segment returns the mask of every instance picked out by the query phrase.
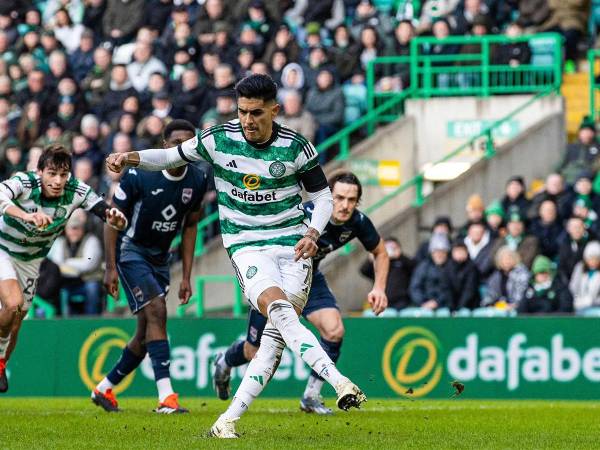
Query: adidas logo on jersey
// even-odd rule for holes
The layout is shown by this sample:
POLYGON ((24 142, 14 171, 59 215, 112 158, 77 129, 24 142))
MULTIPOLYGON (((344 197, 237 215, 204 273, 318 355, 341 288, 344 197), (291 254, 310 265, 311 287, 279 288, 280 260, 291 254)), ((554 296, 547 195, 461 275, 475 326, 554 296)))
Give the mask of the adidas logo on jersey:
POLYGON ((230 162, 226 164, 226 167, 235 168, 237 168, 237 164, 236 164, 235 160, 234 160, 230 161, 230 162))

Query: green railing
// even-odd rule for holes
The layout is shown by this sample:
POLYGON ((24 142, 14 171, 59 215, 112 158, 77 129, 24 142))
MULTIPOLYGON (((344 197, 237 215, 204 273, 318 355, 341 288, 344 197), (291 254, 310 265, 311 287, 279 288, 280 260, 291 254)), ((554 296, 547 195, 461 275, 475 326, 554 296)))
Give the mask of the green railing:
POLYGON ((596 64, 600 57, 600 50, 596 49, 592 49, 588 51, 589 79, 589 114, 594 123, 600 116, 596 99, 598 91, 600 88, 600 74, 596 74, 596 64))
POLYGON ((385 77, 393 77, 410 70, 410 84, 413 89, 413 97, 460 96, 470 95, 485 97, 496 94, 512 94, 541 92, 550 87, 558 88, 562 81, 562 37, 554 32, 510 38, 500 35, 472 36, 451 36, 441 40, 431 37, 417 37, 412 40, 410 46, 410 55, 381 57, 371 61, 367 68, 368 103, 370 110, 399 92, 377 84, 385 77), (495 63, 494 54, 504 46, 526 43, 531 52, 531 61, 527 64, 515 65, 495 63), (458 47, 457 53, 449 54, 431 54, 431 49, 437 45, 458 47), (466 46, 470 49, 467 53, 459 53, 466 46))
POLYGON ((177 316, 182 317, 186 314, 186 310, 191 307, 195 306, 194 316, 199 317, 203 317, 207 311, 205 304, 205 288, 208 283, 232 283, 234 290, 234 301, 233 306, 214 308, 209 312, 226 311, 232 309, 234 318, 238 318, 243 316, 245 311, 242 292, 236 277, 232 275, 200 275, 195 278, 196 288, 195 293, 186 305, 180 305, 177 310, 177 316))
MULTIPOLYGON (((551 87, 543 91, 538 93, 505 116, 495 121, 479 133, 439 160, 434 162, 433 166, 450 161, 464 152, 472 149, 484 138, 484 152, 483 157, 486 159, 491 159, 496 155, 496 151, 493 137, 494 131, 537 101, 553 93, 559 93, 559 88, 551 87)), ((415 190, 412 206, 418 208, 424 205, 428 198, 423 191, 424 177, 424 172, 419 172, 415 176, 398 187, 364 210, 365 214, 370 214, 381 208, 385 207, 388 202, 414 186, 415 190)), ((348 254, 355 250, 355 244, 349 243, 342 250, 343 254, 348 254)))

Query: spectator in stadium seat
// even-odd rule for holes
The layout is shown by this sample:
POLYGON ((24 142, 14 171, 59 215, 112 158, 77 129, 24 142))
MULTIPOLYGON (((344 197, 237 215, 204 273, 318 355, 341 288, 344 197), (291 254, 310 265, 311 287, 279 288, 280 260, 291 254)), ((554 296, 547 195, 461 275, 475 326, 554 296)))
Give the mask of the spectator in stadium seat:
POLYGON ((458 230, 457 237, 463 238, 466 236, 469 225, 474 222, 481 222, 484 218, 485 206, 483 200, 479 194, 473 194, 468 198, 465 210, 466 212, 467 220, 465 224, 458 230))
POLYGON ((315 140, 315 146, 319 144, 342 128, 344 123, 344 113, 345 103, 343 94, 341 88, 335 84, 334 76, 330 70, 325 69, 320 71, 317 77, 316 86, 310 89, 307 94, 305 104, 306 109, 313 115, 318 125, 315 140))
POLYGON ((540 204, 538 216, 531 224, 530 231, 538 239, 540 248, 539 249, 541 254, 553 260, 558 256, 559 246, 559 239, 562 235, 564 231, 561 221, 558 216, 557 204, 552 200, 545 200, 540 204))
POLYGON ((325 25, 329 29, 333 29, 343 22, 345 13, 343 1, 337 0, 295 0, 294 7, 286 12, 285 16, 287 20, 296 25, 306 25, 310 23, 315 22, 321 25, 325 25))
POLYGON ((200 68, 202 77, 206 83, 210 85, 214 82, 214 72, 217 66, 221 64, 220 56, 215 50, 210 49, 202 53, 202 63, 200 68))
POLYGON ((260 34, 264 42, 269 42, 272 38, 275 32, 273 20, 269 16, 266 10, 264 2, 261 0, 249 0, 247 8, 247 14, 242 18, 242 22, 250 24, 255 31, 260 34))
POLYGON ((279 27, 276 32, 273 39, 268 43, 263 57, 263 61, 267 62, 271 61, 274 51, 284 51, 290 61, 298 61, 300 54, 300 48, 288 25, 284 23, 279 25, 279 27))
POLYGON ((548 0, 520 0, 518 3, 518 17, 517 21, 522 28, 527 28, 534 31, 545 21, 550 17, 550 10, 548 0))
POLYGON ((109 88, 103 98, 103 103, 102 116, 104 120, 109 121, 118 113, 125 98, 132 96, 137 95, 137 91, 133 87, 128 75, 127 68, 123 65, 116 65, 112 67, 109 88))
MULTIPOLYGON (((454 44, 449 44, 439 43, 431 46, 426 53, 432 56, 445 56, 458 54, 460 51, 460 45, 454 44)), ((441 18, 434 21, 432 29, 434 37, 441 41, 450 36, 451 32, 450 26, 448 20, 444 18, 441 18)), ((452 82, 452 73, 438 73, 435 76, 434 81, 437 87, 442 88, 447 88, 451 86, 452 82)), ((435 62, 431 65, 438 66, 447 66, 450 64, 447 62, 435 62)))
POLYGON ((448 264, 448 277, 452 290, 452 302, 449 306, 452 311, 457 311, 463 309, 473 309, 479 306, 480 302, 479 287, 479 272, 477 267, 471 259, 465 242, 461 239, 456 239, 452 246, 451 258, 448 264))
POLYGON ((538 314, 561 313, 569 313, 573 311, 573 298, 567 286, 562 280, 560 276, 556 276, 554 266, 551 260, 545 256, 539 255, 534 261, 532 268, 532 278, 522 300, 518 305, 517 310, 519 314, 538 314))
POLYGON ((4 157, 7 145, 12 138, 11 133, 9 121, 6 116, 0 115, 0 159, 1 161, 4 157))
POLYGON ((215 35, 214 42, 212 45, 211 50, 217 53, 219 56, 220 61, 230 64, 234 64, 236 57, 236 52, 237 48, 234 40, 232 36, 232 26, 227 22, 221 21, 215 24, 215 35))
POLYGON ((569 283, 569 288, 574 300, 574 308, 576 313, 583 313, 587 309, 593 307, 600 307, 600 242, 596 241, 591 241, 586 246, 583 253, 583 260, 578 263, 575 267, 569 283))
POLYGON ((566 59, 576 60, 578 56, 578 44, 582 37, 587 33, 588 21, 590 10, 590 0, 548 0, 548 4, 550 9, 550 16, 540 27, 540 31, 553 31, 562 34, 565 40, 564 46, 566 59))
POLYGON ((100 314, 102 308, 100 299, 101 283, 103 272, 101 268, 103 252, 100 240, 94 235, 85 231, 86 218, 85 211, 81 213, 74 213, 67 223, 64 236, 58 237, 51 249, 48 258, 58 265, 64 281, 63 287, 70 297, 74 295, 83 295, 85 299, 82 313, 88 315, 100 314))
POLYGON ((104 0, 87 0, 82 20, 82 24, 93 31, 96 39, 100 39, 103 35, 102 26, 102 18, 105 12, 107 2, 104 0))
POLYGON ((28 171, 36 171, 39 159, 43 151, 43 148, 35 146, 29 149, 27 164, 26 169, 28 171))
POLYGON ((24 104, 23 112, 16 129, 16 135, 21 143, 25 148, 29 148, 31 146, 39 139, 42 134, 43 127, 42 124, 42 109, 40 104, 35 101, 31 101, 25 105, 24 104))
POLYGON ((595 237, 590 234, 586 229, 583 220, 574 216, 568 219, 565 232, 561 238, 558 257, 558 273, 563 279, 568 281, 571 277, 574 269, 577 263, 582 260, 584 249, 588 242, 592 241, 595 237))
MULTIPOLYGON (((370 27, 376 31, 380 39, 388 39, 392 34, 393 26, 391 21, 391 17, 387 14, 381 13, 373 4, 372 0, 360 0, 356 7, 355 14, 350 27, 350 31, 353 37, 357 40, 361 40, 361 36, 362 32, 366 27, 370 27)), ((384 43, 383 45, 391 43, 389 41, 384 43)))
MULTIPOLYGON (((437 235, 442 234, 446 235, 449 241, 451 240, 453 231, 452 223, 450 217, 446 216, 437 216, 431 228, 431 235, 437 235)), ((415 257, 416 262, 419 263, 423 261, 429 257, 430 238, 420 244, 415 257)))
POLYGON ((268 65, 269 67, 268 73, 270 73, 274 81, 279 85, 281 85, 281 79, 283 68, 289 63, 288 58, 284 50, 277 50, 272 54, 272 58, 268 65))
POLYGON ((490 15, 490 10, 487 4, 482 0, 465 0, 462 8, 456 8, 449 20, 452 25, 453 33, 457 35, 466 35, 472 33, 477 17, 478 19, 478 24, 485 22, 489 30, 494 26, 493 19, 490 15))
POLYGON ((316 86, 316 79, 320 71, 326 69, 330 70, 333 74, 335 71, 335 66, 330 61, 327 53, 323 46, 319 45, 314 47, 309 48, 308 58, 303 68, 307 87, 310 88, 316 86))
POLYGON ((48 26, 57 26, 57 19, 56 14, 63 9, 69 16, 69 18, 73 23, 80 24, 82 20, 85 8, 84 1, 80 0, 71 0, 67 1, 63 0, 47 0, 43 13, 42 20, 48 26))
POLYGON ((114 45, 119 45, 131 39, 142 24, 144 19, 144 4, 145 0, 107 0, 107 6, 103 18, 103 29, 104 37, 110 40, 114 45))
POLYGON ((482 306, 495 306, 501 308, 514 309, 522 300, 529 283, 530 273, 526 266, 522 263, 519 254, 507 246, 504 246, 500 248, 495 256, 495 262, 496 270, 494 271, 486 284, 485 294, 482 300, 482 306))
MULTIPOLYGON (((164 26, 157 29, 163 31, 159 39, 162 45, 168 50, 170 46, 179 45, 179 46, 184 45, 188 42, 180 42, 182 41, 176 37, 177 31, 182 25, 188 27, 188 36, 191 37, 190 16, 187 5, 180 4, 175 6, 171 6, 170 14, 170 18, 164 26)), ((168 64, 172 63, 172 59, 167 58, 165 62, 168 64)), ((193 44, 198 45, 197 40, 192 37, 193 44)), ((187 35, 183 40, 187 41, 187 35)))
MULTIPOLYGON (((410 42, 415 36, 415 29, 412 23, 408 20, 401 20, 395 28, 394 33, 394 38, 386 53, 390 56, 406 56, 410 55, 410 42)), ((390 67, 391 73, 385 73, 388 75, 399 77, 402 90, 410 85, 410 64, 406 63, 400 63, 390 67)))
POLYGON ((57 39, 58 39, 66 50, 68 54, 71 54, 77 50, 80 41, 85 28, 83 25, 74 23, 66 9, 59 9, 54 16, 53 30, 57 39))
POLYGON ((565 190, 562 175, 555 173, 547 175, 544 186, 541 191, 534 196, 531 201, 531 205, 528 214, 528 219, 534 219, 537 215, 541 203, 547 200, 552 200, 557 204, 559 218, 562 222, 569 217, 572 209, 568 192, 565 190))
MULTIPOLYGON (((384 240, 386 249, 390 260, 389 272, 385 291, 388 299, 388 306, 398 310, 411 306, 411 301, 409 292, 410 286, 410 281, 415 268, 415 264, 414 260, 404 254, 400 243, 395 237, 389 237, 384 240)), ((374 272, 373 259, 370 257, 365 260, 360 269, 361 274, 373 281, 375 274, 374 272)))
POLYGON ((16 101, 19 106, 24 107, 26 103, 33 101, 37 102, 42 107, 42 116, 48 116, 54 114, 56 109, 56 105, 52 98, 52 92, 47 88, 43 71, 34 68, 27 76, 27 87, 19 92, 19 93, 16 97, 16 101))
POLYGON ((90 144, 91 148, 95 151, 100 151, 102 142, 102 138, 100 134, 100 123, 98 119, 95 115, 91 114, 87 114, 82 117, 80 128, 80 133, 85 136, 90 144))
POLYGON ((208 110, 202 117, 201 125, 203 129, 211 126, 223 124, 237 117, 237 107, 234 93, 225 91, 221 91, 217 94, 215 107, 208 110))
POLYGON ((70 55, 68 59, 70 67, 72 67, 73 75, 76 82, 80 83, 85 77, 94 65, 94 36, 92 30, 83 30, 78 46, 70 55))
POLYGON ((10 177, 15 173, 24 170, 27 162, 23 154, 22 147, 16 139, 9 140, 3 160, 0 163, 2 179, 6 179, 10 177))
POLYGON ((595 124, 588 119, 584 119, 581 124, 578 133, 578 140, 574 143, 568 144, 563 157, 557 168, 557 170, 563 177, 567 186, 572 186, 575 182, 578 175, 584 170, 597 169, 599 164, 600 150, 600 146, 596 139, 596 135, 595 124))
POLYGON ((450 245, 447 235, 441 234, 434 234, 430 240, 429 249, 430 256, 426 259, 418 264, 412 276, 410 284, 410 297, 413 303, 425 309, 434 310, 441 308, 450 308, 452 305, 452 287, 449 278, 449 272, 447 268, 449 259, 450 245))
POLYGON ((215 35, 215 25, 220 22, 227 22, 228 17, 224 8, 222 0, 206 0, 200 9, 199 16, 193 27, 193 35, 197 36, 199 44, 203 47, 208 47, 214 43, 215 35))
POLYGON ((138 145, 142 148, 160 148, 161 144, 161 138, 165 122, 160 118, 154 115, 149 115, 140 121, 139 125, 137 126, 136 133, 138 137, 138 145))
POLYGON ((255 56, 252 48, 246 47, 240 47, 238 53, 236 63, 237 61, 237 79, 243 78, 251 73, 251 67, 255 60, 255 56))
POLYGON ((590 208, 597 212, 600 212, 600 196, 593 191, 593 182, 595 175, 591 170, 583 170, 577 177, 576 181, 569 191, 568 200, 569 208, 569 212, 572 212, 575 202, 580 199, 585 199, 589 204, 590 208))
POLYGON ((466 236, 464 239, 464 243, 467 249, 470 258, 476 266, 479 273, 479 278, 483 281, 489 277, 494 268, 492 249, 494 242, 491 233, 487 228, 484 222, 480 221, 478 222, 471 222, 468 227, 466 236))
POLYGON ((59 101, 58 110, 56 118, 62 129, 66 131, 74 132, 79 129, 82 115, 76 109, 74 97, 68 96, 60 96, 59 101))
POLYGON ((187 68, 182 74, 180 82, 177 85, 173 94, 173 102, 178 105, 182 110, 182 115, 184 119, 196 124, 199 117, 201 117, 207 109, 205 105, 206 89, 200 82, 200 76, 198 72, 195 68, 187 68))
POLYGON ((600 235, 600 224, 598 220, 598 215, 594 209, 590 200, 590 199, 584 196, 579 196, 573 205, 573 210, 572 215, 581 218, 587 231, 596 236, 600 235))
POLYGON ((100 113, 104 97, 109 88, 111 77, 111 54, 109 50, 103 47, 98 47, 93 52, 93 65, 85 77, 80 82, 81 87, 85 94, 85 98, 90 107, 96 112, 100 113))
MULTIPOLYGON (((517 67, 523 64, 529 64, 531 59, 531 50, 527 42, 514 42, 510 43, 500 44, 493 49, 492 60, 494 64, 503 65, 509 65, 512 67, 517 67)), ((509 39, 514 39, 523 34, 523 30, 517 21, 507 27, 505 34, 509 39)))
POLYGON ((147 88, 150 77, 153 73, 158 72, 164 74, 168 73, 164 64, 164 63, 157 58, 152 53, 152 47, 148 44, 140 42, 137 42, 133 55, 133 60, 127 66, 128 77, 136 91, 142 92, 147 88))
POLYGON ((100 174, 103 169, 104 160, 103 156, 100 152, 93 148, 88 139, 84 135, 74 134, 71 145, 73 162, 75 163, 80 159, 91 160, 93 167, 94 174, 100 174))
POLYGON ((240 26, 237 43, 239 47, 243 47, 242 46, 251 48, 255 56, 259 59, 263 57, 266 44, 261 34, 259 34, 249 23, 245 23, 240 26))
POLYGON ((307 139, 312 142, 315 137, 317 125, 314 117, 310 112, 303 108, 301 95, 297 92, 291 91, 285 96, 282 113, 278 119, 279 123, 288 127, 298 132, 307 139))
POLYGON ((73 168, 73 174, 77 179, 82 181, 91 187, 97 192, 99 187, 99 178, 94 175, 94 164, 90 159, 86 158, 81 158, 74 161, 73 168))
POLYGON ((55 89, 57 87, 61 80, 72 77, 68 63, 67 55, 61 50, 55 50, 48 56, 48 62, 49 72, 46 77, 46 83, 51 89, 55 89))
POLYGON ((529 268, 539 251, 539 243, 537 237, 526 234, 524 219, 515 209, 515 212, 509 213, 507 221, 507 233, 505 237, 496 238, 492 250, 492 254, 496 255, 500 248, 505 246, 519 253, 520 261, 529 268))
MULTIPOLYGON (((366 73, 368 63, 376 58, 384 55, 386 46, 374 27, 367 26, 362 29, 359 37, 358 54, 361 69, 366 73)), ((384 73, 381 65, 375 67, 376 76, 384 73)))
POLYGON ((289 63, 284 68, 282 72, 281 83, 282 87, 278 91, 278 95, 277 99, 280 104, 284 104, 286 94, 291 91, 300 93, 303 99, 306 91, 305 86, 305 81, 304 72, 301 66, 296 63, 289 63))
POLYGON ((505 194, 501 201, 503 209, 507 215, 509 215, 515 212, 519 214, 522 218, 526 220, 530 204, 529 200, 526 198, 525 193, 526 188, 524 179, 520 176, 513 176, 506 182, 505 194))

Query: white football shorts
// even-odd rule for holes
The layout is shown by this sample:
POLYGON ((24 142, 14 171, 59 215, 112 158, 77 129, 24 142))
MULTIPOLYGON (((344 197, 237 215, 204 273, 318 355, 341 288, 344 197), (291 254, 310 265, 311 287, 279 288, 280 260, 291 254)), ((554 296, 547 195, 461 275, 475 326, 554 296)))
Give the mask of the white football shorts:
POLYGON ((5 251, 0 248, 0 280, 7 280, 12 279, 17 280, 23 292, 24 301, 23 310, 28 310, 32 304, 32 300, 34 296, 39 276, 39 269, 43 258, 39 258, 29 261, 22 261, 12 257, 5 251))

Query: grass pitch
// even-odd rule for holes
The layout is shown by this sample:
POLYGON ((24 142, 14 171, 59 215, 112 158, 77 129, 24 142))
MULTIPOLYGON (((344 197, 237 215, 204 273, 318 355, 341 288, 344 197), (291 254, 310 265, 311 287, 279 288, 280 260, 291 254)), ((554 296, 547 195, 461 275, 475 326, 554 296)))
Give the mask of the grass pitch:
MULTIPOLYGON (((299 412, 297 400, 281 400, 259 399, 237 425, 242 438, 235 441, 220 441, 206 437, 206 432, 228 403, 212 399, 183 399, 182 404, 190 408, 191 414, 175 416, 159 416, 150 412, 155 405, 155 399, 122 398, 119 405, 126 411, 119 414, 108 414, 93 405, 89 399, 73 398, 0 398, 0 448, 123 449, 188 448, 319 449, 464 448, 557 448, 598 448, 600 440, 600 402, 483 401, 455 399, 444 401, 414 400, 370 400, 362 410, 346 413, 339 411, 328 417, 309 415, 299 412)), ((326 404, 333 405, 331 398, 326 404)))

